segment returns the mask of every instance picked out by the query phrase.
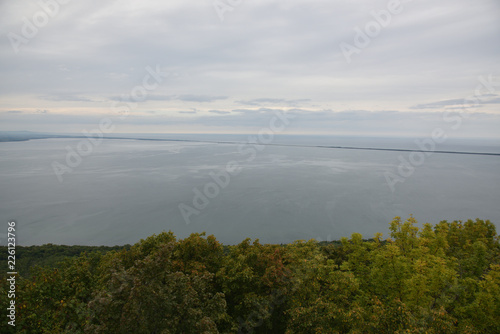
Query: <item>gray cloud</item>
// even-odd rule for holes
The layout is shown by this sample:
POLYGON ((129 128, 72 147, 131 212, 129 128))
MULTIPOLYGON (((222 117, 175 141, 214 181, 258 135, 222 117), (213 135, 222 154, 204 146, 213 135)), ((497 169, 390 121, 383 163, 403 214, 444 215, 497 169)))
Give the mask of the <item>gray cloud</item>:
POLYGON ((210 113, 221 114, 229 114, 231 113, 227 111, 215 110, 209 110, 210 113))
MULTIPOLYGON (((141 96, 140 102, 151 101, 170 101, 175 99, 175 96, 162 95, 154 94, 148 94, 143 97, 141 96)), ((130 96, 130 94, 124 94, 121 96, 111 96, 109 99, 113 101, 126 101, 133 100, 130 96)))
POLYGON ((498 97, 490 100, 482 101, 483 104, 500 104, 500 97, 498 97))
POLYGON ((196 95, 181 95, 177 97, 177 99, 182 101, 197 102, 212 102, 218 100, 223 100, 228 98, 225 96, 216 96, 196 95))
POLYGON ((60 95, 48 95, 40 96, 39 98, 43 100, 52 101, 68 101, 87 102, 97 102, 94 100, 86 97, 80 96, 62 94, 60 95))
MULTIPOLYGON (((471 98, 467 97, 468 98, 456 99, 445 100, 429 103, 423 104, 419 104, 415 106, 410 107, 410 109, 436 109, 440 108, 455 109, 461 109, 469 105, 474 102, 471 98)), ((481 104, 496 104, 500 103, 500 97, 496 97, 492 99, 488 99, 488 97, 499 96, 495 94, 482 94, 479 96, 478 94, 478 103, 477 107, 480 107, 481 104)))
POLYGON ((463 99, 449 99, 451 100, 446 100, 429 103, 423 104, 419 104, 415 106, 409 107, 412 109, 433 109, 442 108, 450 106, 457 106, 464 105, 465 100, 463 99))
MULTIPOLYGON (((147 68, 160 67, 167 75, 132 111, 127 130, 156 131, 149 114, 143 119, 132 115, 155 110, 157 115, 191 113, 190 108, 200 110, 195 117, 181 116, 192 122, 193 128, 211 123, 228 132, 234 125, 266 123, 260 117, 269 116, 274 108, 286 108, 303 120, 304 131, 314 132, 318 129, 335 128, 352 120, 361 125, 360 116, 377 124, 388 116, 395 120, 408 120, 411 111, 430 112, 459 108, 464 98, 472 95, 479 82, 477 77, 493 75, 498 83, 497 65, 500 54, 500 43, 494 43, 500 34, 500 5, 494 1, 454 0, 431 1, 427 0, 404 2, 402 13, 391 16, 391 22, 376 36, 347 62, 339 46, 343 42, 355 45, 356 28, 364 29, 373 19, 369 11, 386 9, 387 1, 362 0, 353 2, 315 1, 300 0, 285 2, 272 0, 247 2, 225 13, 225 20, 221 22, 211 2, 192 3, 179 0, 149 0, 129 2, 88 0, 84 2, 73 1, 61 6, 59 12, 15 53, 9 37, 0 39, 0 98, 8 102, 0 111, 11 118, 1 119, 0 127, 23 131, 29 112, 17 114, 7 112, 21 105, 32 110, 43 108, 54 113, 71 113, 74 121, 87 119, 86 113, 102 113, 108 106, 106 100, 120 101, 136 87, 144 85, 147 68), (380 110, 398 110, 390 114, 380 110)), ((6 37, 10 32, 21 36, 25 18, 31 19, 41 8, 35 2, 15 1, 1 3, 0 29, 6 37)), ((484 94, 480 109, 486 113, 498 113, 499 97, 484 94)), ((56 118, 49 117, 54 121, 54 131, 60 129, 56 118)), ((441 119, 427 116, 438 124, 441 119)), ((358 126, 360 133, 367 127, 358 126)))
POLYGON ((310 99, 295 99, 291 100, 279 98, 259 98, 255 99, 234 101, 237 103, 245 105, 256 106, 260 106, 264 104, 280 104, 295 105, 299 103, 308 102, 312 100, 310 99))
POLYGON ((255 106, 259 106, 263 103, 282 103, 286 100, 282 99, 264 98, 258 98, 260 99, 256 99, 244 101, 236 101, 236 102, 241 104, 255 106))
MULTIPOLYGON (((125 120, 118 117, 110 117, 118 133, 121 129, 134 126, 140 129, 152 128, 159 132, 177 131, 179 129, 195 129, 199 132, 211 132, 215 129, 226 128, 242 133, 257 133, 262 129, 269 128, 270 122, 278 112, 294 115, 286 129, 286 133, 343 134, 359 134, 384 136, 393 135, 420 137, 429 137, 434 129, 439 128, 444 130, 448 137, 477 137, 478 133, 483 137, 496 137, 500 126, 500 115, 476 112, 468 114, 467 118, 463 118, 460 113, 423 111, 401 112, 392 110, 375 112, 366 110, 344 111, 337 112, 330 110, 317 111, 305 109, 290 111, 279 109, 267 109, 261 112, 232 113, 213 116, 194 111, 183 110, 176 112, 187 116, 177 117, 160 113, 151 114, 147 117, 131 114, 125 120), (454 128, 457 119, 462 119, 458 129, 454 128)), ((68 127, 76 128, 78 133, 85 129, 90 130, 97 128, 103 116, 95 115, 63 115, 31 113, 19 114, 6 113, 0 116, 3 122, 20 124, 27 130, 36 131, 65 132, 68 127)))
MULTIPOLYGON (((178 100, 176 101, 197 102, 210 102, 227 99, 227 96, 219 96, 197 95, 192 94, 178 95, 166 95, 152 94, 148 94, 141 98, 139 102, 150 101, 173 101, 178 100)), ((123 96, 111 96, 109 100, 118 101, 130 100, 131 98, 128 94, 123 96)))
MULTIPOLYGON (((173 99, 175 97, 173 96, 164 95, 152 94, 148 94, 145 100, 148 101, 168 101, 173 99)), ((112 100, 116 100, 116 97, 113 97, 112 100)), ((118 100, 120 100, 119 98, 118 100)))

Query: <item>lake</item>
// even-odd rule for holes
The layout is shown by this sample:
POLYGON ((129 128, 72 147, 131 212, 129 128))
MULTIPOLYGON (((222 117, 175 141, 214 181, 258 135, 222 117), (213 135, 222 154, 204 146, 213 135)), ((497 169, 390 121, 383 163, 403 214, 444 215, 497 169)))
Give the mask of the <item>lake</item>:
MULTIPOLYGON (((73 150, 84 149, 81 139, 46 139, 0 143, 0 217, 2 221, 15 220, 17 224, 17 243, 23 245, 57 244, 102 245, 132 244, 152 234, 170 230, 182 239, 191 233, 205 231, 227 245, 238 243, 248 237, 257 238, 264 243, 286 243, 301 239, 334 240, 358 231, 367 239, 378 231, 388 237, 388 225, 395 216, 406 218, 411 214, 421 223, 474 218, 489 219, 498 226, 500 219, 500 156, 434 153, 413 153, 412 171, 402 175, 398 171, 402 161, 409 161, 412 152, 327 148, 313 146, 328 145, 371 148, 419 149, 413 139, 294 136, 275 137, 272 143, 291 146, 255 146, 246 142, 246 136, 199 136, 177 135, 177 139, 187 139, 218 141, 240 141, 245 144, 228 143, 107 139, 92 147, 88 154, 67 164, 67 145, 73 150)), ((499 141, 475 140, 450 140, 436 146, 435 150, 500 153, 499 141)), ((2 236, 1 244, 6 244, 6 226, 2 236)))

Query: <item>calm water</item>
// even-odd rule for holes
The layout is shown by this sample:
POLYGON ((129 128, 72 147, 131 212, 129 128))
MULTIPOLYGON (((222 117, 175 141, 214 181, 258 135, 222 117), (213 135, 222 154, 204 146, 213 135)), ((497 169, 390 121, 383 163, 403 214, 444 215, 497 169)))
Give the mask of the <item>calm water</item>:
MULTIPOLYGON (((0 221, 15 219, 18 225, 17 242, 23 245, 51 243, 62 244, 107 245, 133 243, 154 233, 171 230, 181 239, 191 233, 205 231, 227 244, 237 243, 248 237, 257 238, 266 243, 282 243, 300 239, 334 240, 357 231, 370 238, 376 231, 387 235, 389 221, 395 216, 406 217, 412 213, 419 222, 475 218, 489 219, 497 225, 500 221, 500 156, 432 154, 408 177, 396 184, 393 192, 386 182, 385 172, 397 173, 400 157, 408 159, 410 152, 349 150, 297 147, 264 146, 262 151, 256 151, 249 145, 173 142, 122 140, 105 140, 75 168, 62 176, 63 182, 59 182, 51 166, 54 161, 65 164, 67 145, 75 149, 81 139, 46 139, 21 142, 0 142, 0 221), (240 171, 218 179, 223 188, 215 183, 209 173, 220 173, 231 160, 240 171), (197 191, 203 192, 206 187, 210 198, 198 199, 199 209, 192 203, 197 191), (179 208, 180 203, 192 209, 188 225, 179 208)), ((417 148, 411 140, 302 137, 280 137, 274 143, 368 146, 375 147, 417 148)), ((451 141, 435 149, 500 153, 499 142, 451 141)), ((217 137, 217 139, 242 140, 242 137, 217 137)), ((0 234, 2 244, 6 243, 5 234, 0 234)))

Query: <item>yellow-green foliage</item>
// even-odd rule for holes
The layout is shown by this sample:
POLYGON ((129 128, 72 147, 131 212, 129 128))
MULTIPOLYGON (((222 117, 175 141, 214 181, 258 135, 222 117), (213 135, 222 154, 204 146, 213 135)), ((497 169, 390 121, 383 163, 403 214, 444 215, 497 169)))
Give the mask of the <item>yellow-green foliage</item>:
MULTIPOLYGON (((500 247, 494 224, 486 220, 442 222, 435 225, 425 224, 420 229, 412 216, 406 220, 396 217, 390 224, 390 237, 386 239, 378 232, 373 239, 366 240, 358 233, 334 243, 321 245, 314 241, 300 241, 286 245, 266 245, 247 239, 235 246, 223 246, 212 236, 198 233, 180 241, 170 232, 152 236, 130 247, 104 253, 92 253, 73 257, 56 266, 34 269, 31 275, 18 279, 16 333, 336 333, 500 333, 500 247)), ((7 304, 6 280, 2 279, 0 300, 7 304)))

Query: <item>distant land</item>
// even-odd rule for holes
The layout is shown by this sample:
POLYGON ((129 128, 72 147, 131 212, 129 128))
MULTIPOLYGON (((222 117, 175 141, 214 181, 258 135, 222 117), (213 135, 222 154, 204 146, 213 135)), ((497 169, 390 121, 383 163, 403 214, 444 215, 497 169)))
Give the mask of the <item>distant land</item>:
MULTIPOLYGON (((189 139, 189 136, 194 137, 200 136, 200 134, 184 134, 179 138, 162 138, 158 136, 168 136, 168 134, 116 134, 112 136, 103 136, 102 139, 113 140, 136 140, 155 141, 178 142, 210 143, 219 144, 240 144, 244 143, 244 135, 218 135, 208 134, 204 135, 199 139, 189 139), (210 140, 210 136, 224 136, 232 136, 238 139, 238 141, 220 140, 210 140)), ((62 139, 66 138, 71 139, 79 139, 77 138, 88 139, 86 135, 68 134, 41 133, 28 131, 0 131, 0 142, 25 141, 39 139, 50 139, 55 138, 62 139)), ((256 145, 279 146, 333 149, 360 150, 386 151, 409 152, 429 152, 425 150, 401 148, 381 147, 340 146, 324 145, 310 145, 296 144, 274 143, 263 144, 257 142, 256 145)), ((466 151, 444 150, 432 150, 432 153, 451 154, 482 155, 500 156, 499 152, 476 152, 466 151)), ((173 136, 179 136, 178 133, 173 136)))

